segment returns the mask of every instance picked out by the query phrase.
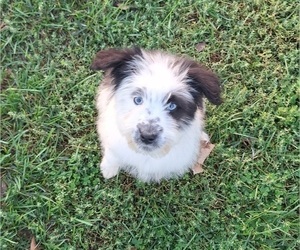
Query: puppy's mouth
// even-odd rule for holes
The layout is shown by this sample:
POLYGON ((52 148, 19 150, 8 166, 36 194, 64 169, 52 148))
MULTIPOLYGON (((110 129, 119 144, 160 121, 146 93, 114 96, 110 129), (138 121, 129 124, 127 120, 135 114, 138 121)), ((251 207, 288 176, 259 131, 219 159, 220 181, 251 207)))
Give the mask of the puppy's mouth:
POLYGON ((138 148, 146 152, 150 152, 160 148, 162 144, 159 135, 148 135, 150 136, 139 134, 141 133, 137 133, 135 137, 135 143, 137 144, 138 148))
POLYGON ((156 144, 147 145, 139 143, 138 145, 141 150, 147 152, 151 152, 156 151, 154 150, 161 148, 156 144))

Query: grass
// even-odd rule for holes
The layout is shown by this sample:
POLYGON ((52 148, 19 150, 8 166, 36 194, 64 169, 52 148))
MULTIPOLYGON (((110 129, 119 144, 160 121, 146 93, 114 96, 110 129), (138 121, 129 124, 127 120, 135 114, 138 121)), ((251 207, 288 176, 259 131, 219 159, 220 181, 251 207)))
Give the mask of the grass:
POLYGON ((42 249, 269 249, 296 249, 300 248, 299 235, 299 58, 299 6, 296 1, 261 0, 249 1, 178 1, 123 1, 121 6, 114 6, 111 1, 5 1, 1 2, 1 207, 0 249, 28 249, 32 234, 42 249), (96 88, 103 75, 89 71, 90 60, 98 50, 110 47, 127 47, 132 45, 166 50, 180 54, 187 54, 216 71, 222 80, 224 104, 216 108, 208 104, 207 129, 217 147, 206 161, 204 174, 194 176, 187 174, 182 178, 158 184, 144 184, 123 173, 111 180, 105 182, 97 168, 101 158, 94 124, 95 114, 94 99, 96 88), (195 49, 196 43, 206 41, 206 48, 201 53, 195 49))

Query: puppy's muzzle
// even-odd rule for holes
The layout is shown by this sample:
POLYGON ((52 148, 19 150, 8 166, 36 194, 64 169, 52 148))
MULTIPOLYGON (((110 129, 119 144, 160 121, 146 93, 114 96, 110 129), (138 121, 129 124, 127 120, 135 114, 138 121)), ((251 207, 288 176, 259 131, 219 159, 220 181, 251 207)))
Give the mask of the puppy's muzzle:
POLYGON ((157 143, 157 141, 163 129, 158 125, 141 123, 137 125, 141 142, 147 145, 153 144, 157 143))

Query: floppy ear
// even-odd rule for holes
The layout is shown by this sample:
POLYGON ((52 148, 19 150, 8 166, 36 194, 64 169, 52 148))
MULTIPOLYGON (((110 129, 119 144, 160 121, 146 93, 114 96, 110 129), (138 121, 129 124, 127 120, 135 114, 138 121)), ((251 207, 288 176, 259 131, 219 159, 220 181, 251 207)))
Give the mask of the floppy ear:
POLYGON ((91 70, 104 70, 104 71, 110 68, 114 68, 120 66, 125 63, 131 60, 134 56, 138 54, 141 55, 141 52, 142 53, 140 48, 134 47, 136 48, 126 49, 115 49, 113 48, 105 50, 99 51, 96 55, 90 67, 91 70))
POLYGON ((216 105, 220 105, 222 103, 220 81, 217 75, 216 75, 212 72, 206 69, 201 65, 195 62, 192 62, 191 66, 189 68, 188 73, 188 77, 190 80, 189 84, 199 93, 203 93, 206 98, 212 103, 216 105))

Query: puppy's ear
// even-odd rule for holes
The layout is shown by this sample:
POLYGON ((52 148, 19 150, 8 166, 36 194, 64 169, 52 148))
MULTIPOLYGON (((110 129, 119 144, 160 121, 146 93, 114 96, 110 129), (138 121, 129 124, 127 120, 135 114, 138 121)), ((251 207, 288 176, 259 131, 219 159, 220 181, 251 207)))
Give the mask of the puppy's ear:
POLYGON ((131 60, 136 55, 141 55, 142 53, 140 48, 136 47, 129 49, 115 49, 113 48, 105 50, 99 51, 96 55, 90 67, 91 70, 104 70, 104 71, 110 68, 114 68, 119 66, 131 60))
POLYGON ((212 72, 206 69, 201 65, 195 62, 192 62, 189 68, 188 73, 188 78, 189 76, 191 86, 199 93, 203 93, 206 98, 212 103, 216 105, 220 105, 222 103, 221 92, 220 81, 217 75, 216 75, 212 72))

